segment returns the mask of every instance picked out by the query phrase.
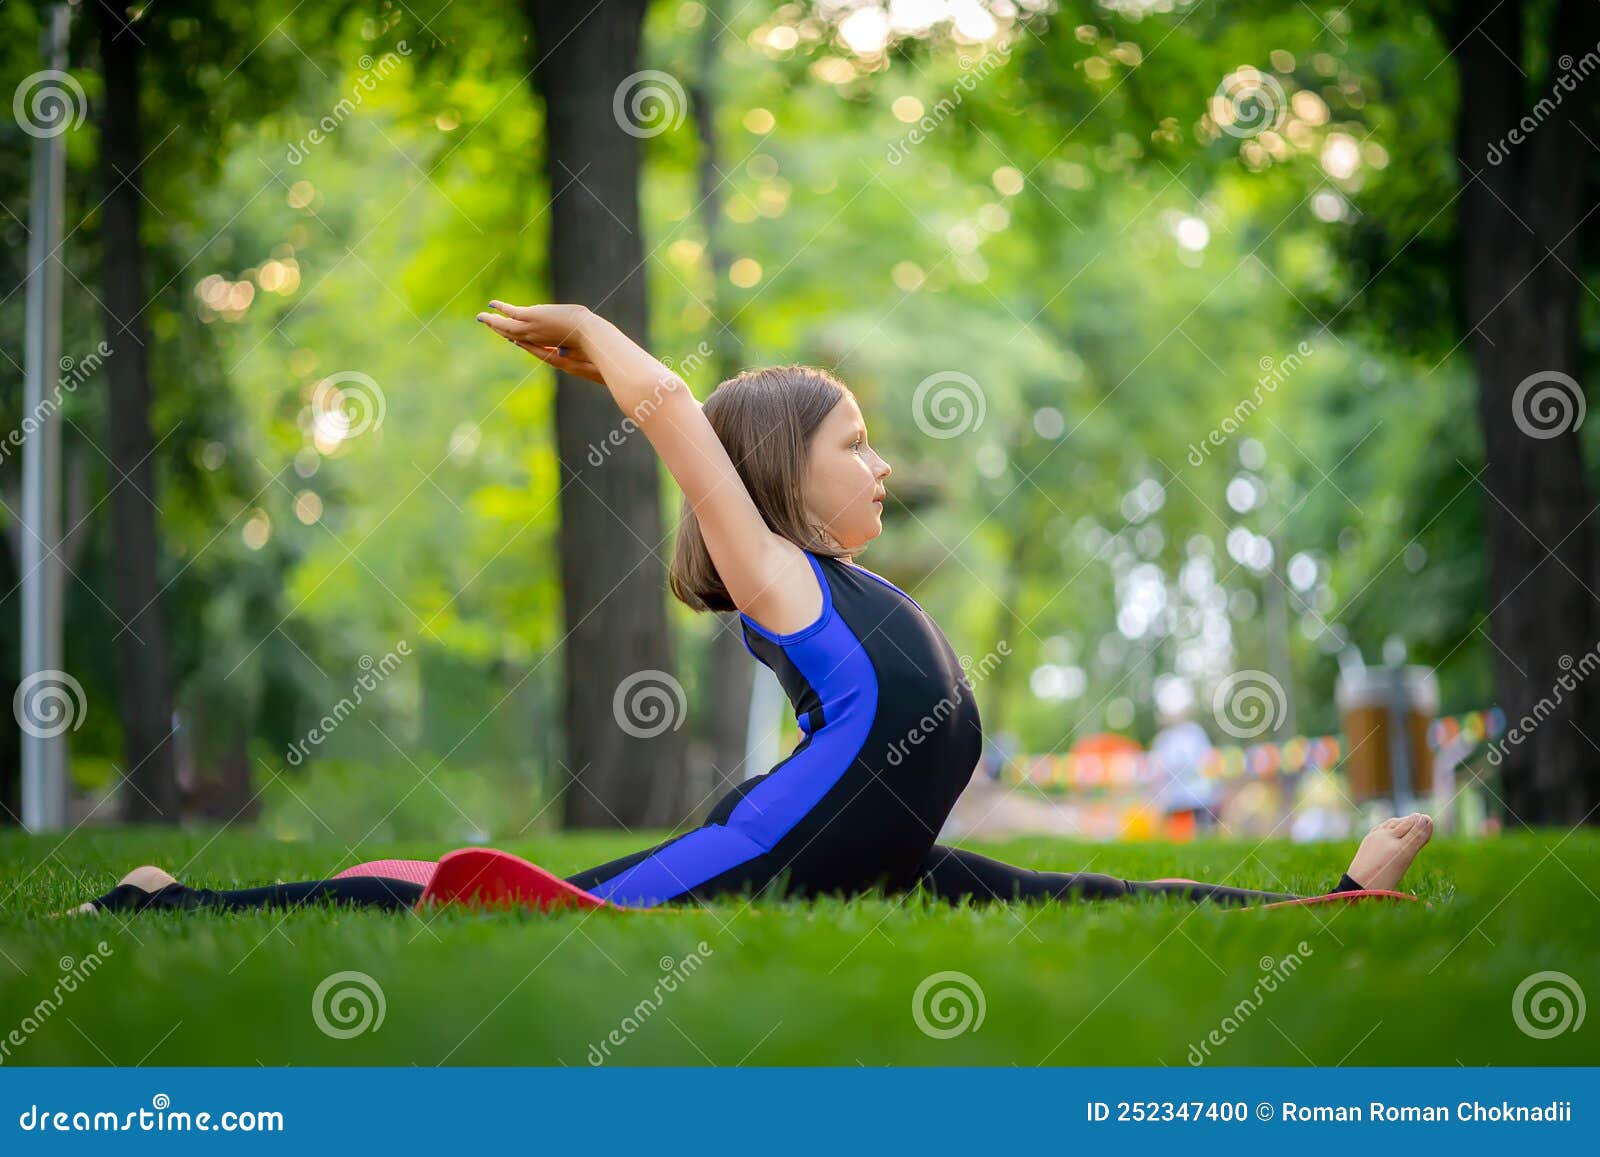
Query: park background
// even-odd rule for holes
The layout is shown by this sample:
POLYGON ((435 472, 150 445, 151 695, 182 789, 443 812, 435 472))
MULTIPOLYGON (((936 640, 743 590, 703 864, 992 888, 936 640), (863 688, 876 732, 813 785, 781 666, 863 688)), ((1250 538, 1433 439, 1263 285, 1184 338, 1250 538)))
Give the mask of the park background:
MULTIPOLYGON (((1327 951, 1307 989, 1349 977, 1363 951, 1408 980, 1352 983, 1345 1000, 1403 999, 1368 1058, 1565 1063, 1577 1036, 1549 1044, 1518 1030, 1505 1006, 1523 978, 1549 968, 1593 979, 1600 693, 1582 680, 1597 659, 1594 427, 1579 384, 1593 375, 1599 17, 1592 3, 201 3, 72 6, 68 81, 40 81, 43 7, 0 7, 10 118, 0 125, 6 429, 23 431, 31 163, 45 137, 65 142, 61 458, 69 800, 62 832, 5 835, 9 960, 1 990, 28 1006, 73 933, 41 929, 50 907, 102 891, 145 858, 217 883, 325 876, 358 860, 491 842, 569 871, 697 821, 721 792, 799 738, 725 616, 689 614, 664 588, 679 497, 600 386, 558 378, 473 317, 492 298, 598 308, 668 364, 702 397, 739 367, 802 361, 835 371, 860 397, 876 446, 895 467, 883 535, 861 558, 912 593, 982 674, 976 685, 991 740, 980 787, 1057 806, 1021 757, 1117 732, 1144 746, 1173 717, 1196 720, 1222 749, 1340 735, 1336 680, 1357 654, 1432 672, 1440 716, 1478 729, 1471 828, 1440 840, 1412 887, 1448 912, 1420 933, 1414 914, 1340 913, 1294 926, 1366 948, 1327 951), (1431 1037, 1444 1006, 1493 1019, 1493 1031, 1431 1037), (1497 726, 1537 714, 1525 736, 1483 759, 1497 726), (1270 693, 1239 703, 1224 693, 1251 679, 1270 693)), ((832 929, 762 919, 752 949, 743 910, 704 917, 723 966, 781 994, 817 971, 854 991, 800 1029, 800 1013, 721 1022, 712 994, 629 1042, 635 1059, 1181 1061, 1207 1015, 1183 998, 1199 954, 1230 978, 1300 941, 1265 925, 1163 908, 929 925, 930 912, 842 905, 832 929), (1025 996, 1010 1024, 941 1043, 904 1015, 916 982, 945 968, 1025 996), (1128 982, 1157 942, 1156 999, 1128 982)), ((163 930, 171 961, 240 968, 261 1016, 239 1047, 207 1039, 160 1000, 143 1014, 102 988, 32 1042, 32 1056, 130 1064, 145 1047, 250 1064, 281 1016, 341 956, 427 950, 438 976, 462 947, 376 922, 303 932, 327 943, 297 954, 276 917, 163 930)), ((505 996, 593 983, 572 1015, 523 1053, 512 1025, 475 1036, 453 1059, 580 1061, 670 952, 625 930, 506 924, 493 953, 522 959, 530 937, 551 936, 558 961, 505 996)), ((1220 833, 1185 847, 1062 839, 1006 845, 1032 865, 1325 888, 1349 852, 1287 843, 1287 825, 1220 833)), ((1374 1019, 1282 1010, 1232 1043, 1232 1060, 1335 1063, 1374 1019)), ((20 438, 0 465, 10 552, 0 552, 0 655, 21 678, 20 438)), ((0 803, 19 825, 26 712, 0 738, 0 803)), ((389 1022, 416 1059, 486 1011, 389 1022)), ((306 1019, 278 1059, 363 1060, 306 1019)))

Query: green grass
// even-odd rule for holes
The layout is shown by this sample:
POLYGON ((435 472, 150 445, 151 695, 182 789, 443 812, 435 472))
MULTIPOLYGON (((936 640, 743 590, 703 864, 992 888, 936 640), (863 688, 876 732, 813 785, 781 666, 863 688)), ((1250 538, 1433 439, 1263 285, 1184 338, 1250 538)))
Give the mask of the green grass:
MULTIPOLYGON (((1433 904, 1378 904, 1271 911, 1230 910, 1167 899, 954 910, 921 899, 713 906, 680 914, 498 915, 447 910, 432 918, 326 908, 266 913, 153 913, 64 922, 45 914, 104 891, 136 863, 160 862, 193 886, 232 887, 323 876, 350 862, 341 846, 276 842, 227 832, 82 831, 66 839, 0 835, 0 1044, 3 1064, 175 1065, 492 1064, 586 1065, 615 1029, 607 1064, 1183 1065, 1215 1029, 1206 1064, 1592 1064, 1600 1062, 1600 1022, 1545 1040, 1525 1035, 1512 1017, 1512 993, 1529 974, 1551 969, 1570 975, 1590 1000, 1600 995, 1600 832, 1521 834, 1486 842, 1435 840, 1406 884, 1433 904), (337 971, 365 972, 382 988, 386 1011, 380 1028, 343 1040, 319 1030, 311 1006, 319 982, 337 971), (926 976, 964 972, 983 990, 982 1027, 944 1040, 923 1033, 912 1016, 913 993, 926 976), (104 962, 33 1027, 23 1021, 60 978, 104 940, 104 962), (662 976, 704 941, 709 951, 673 992, 657 988, 662 976), (1265 992, 1263 968, 1284 974, 1265 992), (22 1045, 4 1038, 22 1025, 22 1045)), ((1333 882, 1354 846, 1226 843, 1102 846, 1043 839, 973 846, 1032 867, 1085 868, 1137 878, 1178 876, 1313 893, 1333 882)), ((573 871, 645 845, 649 835, 547 837, 504 846, 559 871, 573 871)), ((436 857, 437 846, 363 847, 363 856, 436 857)))

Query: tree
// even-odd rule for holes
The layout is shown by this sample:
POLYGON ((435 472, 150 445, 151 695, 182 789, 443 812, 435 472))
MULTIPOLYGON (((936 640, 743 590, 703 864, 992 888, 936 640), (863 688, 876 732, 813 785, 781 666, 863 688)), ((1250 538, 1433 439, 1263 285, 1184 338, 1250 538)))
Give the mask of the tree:
MULTIPOLYGON (((631 436, 593 466, 591 448, 605 445, 622 420, 610 398, 591 383, 560 375, 556 400, 557 448, 561 474, 561 581, 566 632, 564 648, 567 756, 564 816, 569 827, 604 827, 667 823, 682 770, 681 703, 668 703, 674 724, 664 728, 629 725, 630 696, 675 688, 673 647, 665 607, 664 533, 657 457, 646 439, 631 436)), ((546 105, 545 169, 548 181, 551 288, 555 300, 588 305, 648 349, 643 236, 639 212, 640 138, 619 124, 615 103, 637 69, 645 0, 612 0, 593 9, 556 0, 524 0, 534 36, 530 46, 535 84, 546 105)))
POLYGON ((141 226, 143 211, 140 170, 146 158, 141 122, 141 40, 120 0, 97 0, 95 14, 105 91, 101 109, 101 167, 106 196, 102 207, 106 326, 114 356, 110 359, 109 458, 119 477, 113 481, 110 507, 113 538, 112 602, 125 632, 118 652, 120 679, 118 702, 123 729, 125 770, 131 789, 123 797, 124 817, 133 821, 176 823, 179 817, 172 734, 173 694, 166 627, 162 615, 155 473, 145 315, 148 302, 141 226))
POLYGON ((1477 368, 1480 418, 1486 443, 1485 503, 1489 539, 1491 624, 1500 701, 1514 727, 1544 699, 1555 705, 1521 744, 1508 747, 1502 771, 1506 806, 1524 822, 1575 824, 1591 818, 1600 802, 1600 691, 1566 673, 1578 656, 1600 646, 1594 507, 1579 439, 1582 407, 1579 307, 1584 288, 1582 232, 1596 204, 1593 153, 1599 132, 1594 94, 1574 90, 1589 81, 1571 75, 1571 51, 1593 62, 1600 40, 1600 7, 1590 0, 1562 0, 1544 35, 1542 72, 1530 78, 1522 72, 1534 26, 1535 6, 1518 1, 1461 0, 1442 22, 1460 82, 1455 141, 1461 175, 1458 239, 1465 335, 1477 368), (1557 691, 1564 676, 1578 685, 1569 695, 1557 691))

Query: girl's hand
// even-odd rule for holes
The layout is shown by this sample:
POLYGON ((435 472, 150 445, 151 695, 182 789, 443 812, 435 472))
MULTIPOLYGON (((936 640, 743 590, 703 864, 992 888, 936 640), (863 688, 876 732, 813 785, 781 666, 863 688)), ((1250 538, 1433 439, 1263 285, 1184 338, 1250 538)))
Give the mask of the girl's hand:
POLYGON ((604 377, 591 359, 585 340, 584 326, 592 315, 586 307, 577 305, 540 305, 523 307, 492 301, 491 306, 502 313, 479 313, 477 319, 511 342, 561 371, 602 384, 604 377))

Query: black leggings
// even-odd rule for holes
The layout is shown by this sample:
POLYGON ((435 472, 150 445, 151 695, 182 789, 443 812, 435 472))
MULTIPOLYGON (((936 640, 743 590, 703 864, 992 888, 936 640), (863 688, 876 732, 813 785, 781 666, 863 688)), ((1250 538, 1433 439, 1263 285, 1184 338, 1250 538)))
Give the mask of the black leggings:
MULTIPOLYGON (((925 860, 915 885, 952 904, 1047 900, 1106 900, 1142 895, 1176 895, 1191 900, 1233 905, 1299 899, 1294 893, 1260 891, 1205 883, 1131 881, 1103 874, 1038 871, 1016 867, 967 850, 935 845, 925 860)), ((186 909, 209 908, 235 911, 331 903, 387 910, 411 910, 425 891, 421 885, 386 877, 356 876, 232 890, 194 889, 177 883, 150 894, 132 885, 119 885, 93 902, 102 910, 186 909)), ((1345 874, 1331 892, 1359 890, 1362 886, 1345 874)), ((593 870, 569 878, 577 884, 593 870)))

